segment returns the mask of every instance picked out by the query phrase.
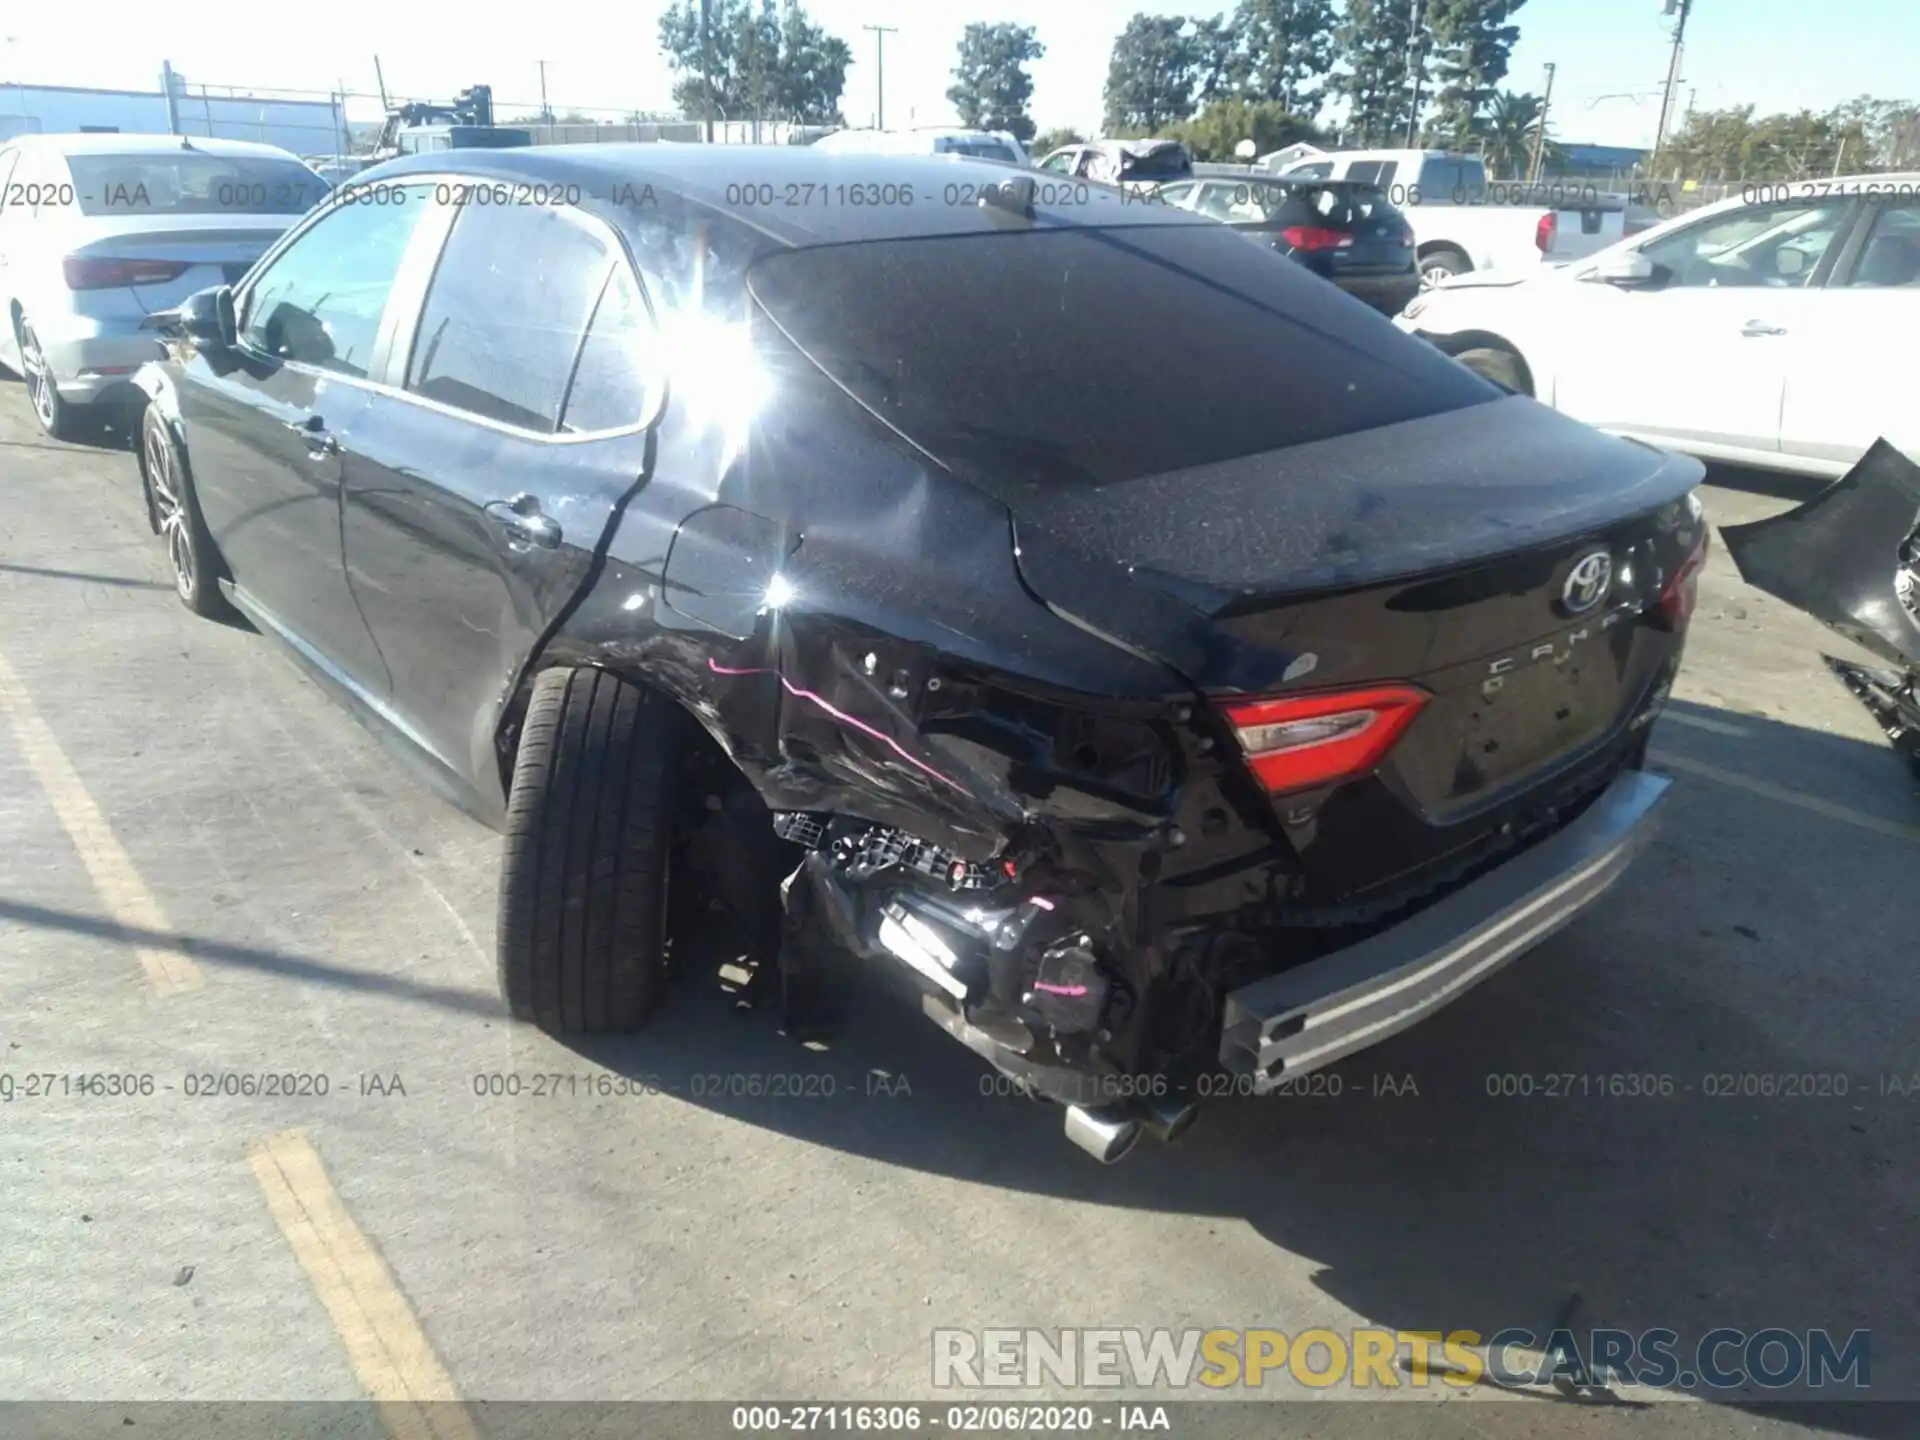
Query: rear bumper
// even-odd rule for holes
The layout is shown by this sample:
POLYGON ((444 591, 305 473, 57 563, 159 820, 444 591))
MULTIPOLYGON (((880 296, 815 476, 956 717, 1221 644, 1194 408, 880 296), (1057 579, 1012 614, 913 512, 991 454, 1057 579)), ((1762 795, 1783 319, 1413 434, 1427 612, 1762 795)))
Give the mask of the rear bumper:
POLYGON ((1255 1093, 1270 1091, 1286 1080, 1366 1048, 1423 1019, 1534 946, 1601 897, 1651 839, 1668 780, 1633 770, 1615 780, 1575 821, 1512 860, 1376 937, 1232 992, 1226 998, 1220 1057, 1228 1072, 1252 1077, 1255 1093))
POLYGON ((1420 292, 1418 273, 1410 272, 1405 275, 1375 276, 1348 276, 1334 275, 1329 277, 1343 291, 1391 318, 1397 316, 1420 292))
POLYGON ((99 318, 70 314, 42 314, 31 317, 61 398, 74 403, 89 403, 106 398, 130 383, 133 374, 144 362, 166 358, 166 347, 156 330, 141 327, 141 316, 99 318))

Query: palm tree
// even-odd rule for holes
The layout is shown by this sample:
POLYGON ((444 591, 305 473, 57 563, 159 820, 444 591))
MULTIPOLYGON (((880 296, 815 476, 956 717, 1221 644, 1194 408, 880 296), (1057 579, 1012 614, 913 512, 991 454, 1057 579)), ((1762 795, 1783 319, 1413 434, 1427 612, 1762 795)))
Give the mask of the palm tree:
POLYGON ((1524 178, 1527 173, 1536 136, 1540 129, 1542 100, 1535 94, 1500 90, 1493 98, 1488 111, 1477 126, 1489 175, 1524 178))

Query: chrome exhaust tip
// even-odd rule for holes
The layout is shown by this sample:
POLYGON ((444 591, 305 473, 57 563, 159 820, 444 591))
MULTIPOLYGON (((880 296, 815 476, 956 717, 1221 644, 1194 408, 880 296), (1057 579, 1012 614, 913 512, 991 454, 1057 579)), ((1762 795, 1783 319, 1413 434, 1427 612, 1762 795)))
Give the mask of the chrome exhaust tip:
POLYGON ((1142 1098, 1137 1105, 1137 1113, 1147 1133, 1161 1143, 1171 1143, 1191 1128, 1201 1109, 1196 1099, 1167 1095, 1142 1098))
POLYGON ((1131 1152, 1143 1133, 1143 1123, 1137 1115, 1123 1106, 1111 1105, 1088 1107, 1074 1105, 1066 1107, 1064 1129, 1067 1138, 1102 1164, 1114 1164, 1131 1152))

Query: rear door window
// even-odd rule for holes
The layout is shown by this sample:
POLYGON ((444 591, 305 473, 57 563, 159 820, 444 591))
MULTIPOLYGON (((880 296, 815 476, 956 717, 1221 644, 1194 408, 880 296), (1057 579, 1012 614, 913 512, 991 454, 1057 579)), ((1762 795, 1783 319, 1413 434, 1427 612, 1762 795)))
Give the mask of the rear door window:
POLYGON ((1904 201, 1900 203, 1883 203, 1877 211, 1870 234, 1845 283, 1851 287, 1920 289, 1920 202, 1904 201))
POLYGON ((588 322, 615 261, 609 244, 588 222, 563 209, 516 205, 465 207, 456 219, 427 292, 408 365, 406 389, 436 402, 499 423, 543 434, 555 432, 588 322))
POLYGON ((564 406, 560 428, 564 433, 588 433, 633 428, 649 416, 665 379, 660 340, 636 279, 626 263, 616 263, 591 317, 564 406))

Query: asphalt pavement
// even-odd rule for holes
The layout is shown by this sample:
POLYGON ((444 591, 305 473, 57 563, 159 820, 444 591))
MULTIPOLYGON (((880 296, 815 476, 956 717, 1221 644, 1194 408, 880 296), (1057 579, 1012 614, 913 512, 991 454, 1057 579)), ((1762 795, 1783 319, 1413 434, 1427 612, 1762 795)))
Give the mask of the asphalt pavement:
MULTIPOLYGON (((195 619, 177 603, 124 449, 46 440, 12 381, 0 394, 0 1401, 116 1401, 135 1434, 160 1401, 386 1402, 383 1411, 343 1411, 338 1433, 496 1435, 512 1401, 1001 1400, 1061 1391, 935 1392, 934 1329, 1125 1327, 1437 1331, 1608 1327, 1871 1332, 1871 1399, 1920 1400, 1920 1052, 1920 795, 1871 722, 1818 660, 1840 641, 1740 582, 1720 549, 1710 559, 1677 702, 1655 733, 1655 766, 1675 778, 1663 836, 1603 906, 1433 1020, 1341 1065, 1317 1094, 1214 1104, 1185 1138, 1102 1169, 1062 1139, 1057 1109, 983 1093, 981 1063, 893 1000, 872 996, 828 1049, 801 1049, 712 975, 689 976, 645 1035, 570 1048, 503 1017, 491 973, 497 837, 432 797, 257 633, 195 619)), ((1281 1376, 1267 1389, 1319 1417, 1248 1420, 1261 1434, 1585 1434, 1626 1414, 1634 1432, 1691 1436, 1920 1433, 1906 1407, 1758 1410, 1766 1389, 1573 1395, 1440 1386, 1307 1390, 1281 1376)), ((1719 524, 1785 509, 1794 486, 1717 471, 1706 503, 1719 524)), ((0 1431, 54 1433, 60 1412, 19 1411, 0 1431)))

